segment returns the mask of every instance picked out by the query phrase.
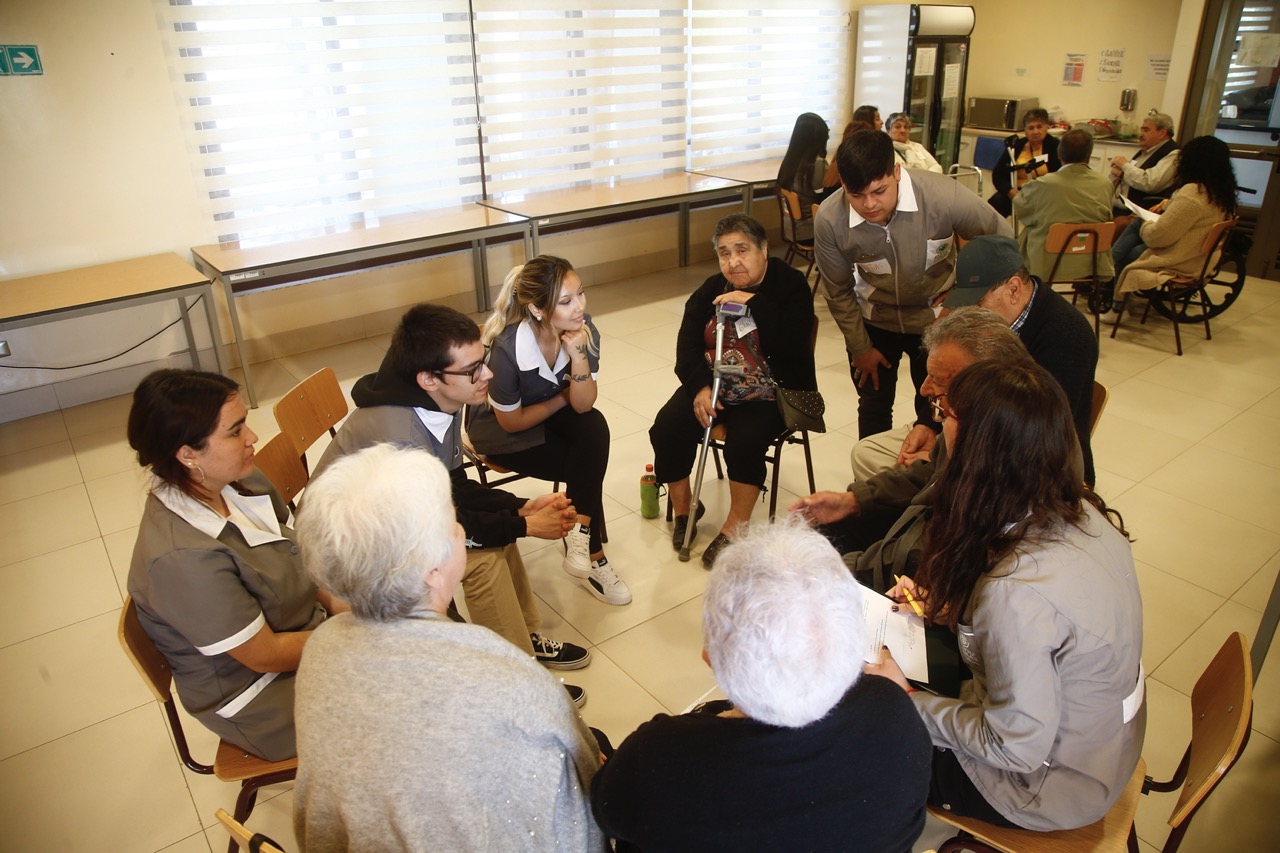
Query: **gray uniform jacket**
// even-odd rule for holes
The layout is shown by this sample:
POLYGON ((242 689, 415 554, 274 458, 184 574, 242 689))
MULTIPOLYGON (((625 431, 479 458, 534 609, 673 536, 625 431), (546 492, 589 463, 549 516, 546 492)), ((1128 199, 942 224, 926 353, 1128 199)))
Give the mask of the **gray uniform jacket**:
POLYGON ((1102 817, 1121 793, 1137 764, 1145 732, 1145 708, 1139 688, 1142 639, 1142 607, 1129 542, 1090 506, 1082 529, 1070 526, 1058 532, 1058 540, 1026 545, 979 580, 959 628, 960 652, 973 674, 957 700, 921 692, 911 694, 936 746, 952 749, 969 778, 995 809, 1019 826, 1040 831, 1084 826, 1102 817))
POLYGON ((815 224, 816 254, 829 310, 845 336, 848 351, 859 356, 873 348, 863 323, 893 332, 920 334, 935 318, 930 301, 951 287, 954 279, 955 234, 968 239, 987 233, 1013 237, 1009 224, 979 196, 946 176, 918 170, 901 169, 896 212, 886 227, 864 221, 848 204, 843 190, 836 191, 822 203, 815 224))
MULTIPOLYGON (((227 523, 216 539, 202 532, 167 507, 154 495, 148 495, 137 537, 127 587, 136 604, 141 624, 170 665, 183 707, 217 735, 271 761, 294 756, 293 673, 256 673, 227 653, 253 636, 258 618, 277 633, 314 629, 326 616, 316 597, 316 588, 304 574, 291 529, 281 526, 285 538, 251 547, 233 523, 227 523)), ((248 494, 270 494, 280 520, 288 516, 282 501, 257 470, 240 484, 248 494)))

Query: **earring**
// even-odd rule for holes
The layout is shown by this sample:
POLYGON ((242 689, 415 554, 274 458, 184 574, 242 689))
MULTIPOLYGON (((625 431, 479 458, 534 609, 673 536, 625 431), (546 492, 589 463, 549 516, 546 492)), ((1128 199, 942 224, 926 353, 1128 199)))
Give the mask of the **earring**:
POLYGON ((188 467, 199 473, 199 477, 197 484, 205 483, 206 475, 202 468, 194 463, 188 463, 188 467))

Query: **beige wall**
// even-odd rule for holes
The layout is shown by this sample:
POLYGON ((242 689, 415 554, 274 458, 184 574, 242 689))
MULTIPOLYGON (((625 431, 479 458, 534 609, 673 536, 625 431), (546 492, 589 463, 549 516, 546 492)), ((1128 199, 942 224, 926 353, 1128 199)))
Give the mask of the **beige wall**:
POLYGON ((973 0, 976 16, 967 94, 973 96, 1036 96, 1044 108, 1059 107, 1069 121, 1116 118, 1122 89, 1136 88, 1139 96, 1134 116, 1139 120, 1152 107, 1175 115, 1181 110, 1181 102, 1166 102, 1167 82, 1146 79, 1149 54, 1172 54, 1179 16, 1178 0, 1126 0, 1119 2, 1029 3, 1022 0, 973 0), (1120 82, 1098 81, 1097 68, 1102 50, 1113 48, 1125 49, 1123 73, 1120 82), (1083 86, 1073 87, 1061 85, 1066 53, 1086 54, 1083 86))
MULTIPOLYGON (((0 278, 20 277, 167 250, 188 257, 188 247, 213 242, 217 233, 203 212, 193 163, 188 157, 153 0, 5 0, 0 3, 0 30, 6 42, 39 45, 45 76, 0 79, 0 278)), ((1138 88, 1140 111, 1157 104, 1176 114, 1181 105, 1162 101, 1167 86, 1143 80, 1147 52, 1171 51, 1179 21, 1179 4, 1165 0, 1081 3, 1078 15, 1013 0, 972 0, 977 13, 968 91, 1038 95, 1044 105, 1060 105, 1074 117, 1113 116, 1122 87, 1138 88), (1127 48, 1125 81, 1066 89, 1059 84, 1063 52, 1096 52, 1112 45, 1127 48), (1024 25, 1029 9, 1040 16, 1024 25)), ((384 330, 398 307, 422 299, 441 299, 466 308, 472 288, 470 258, 463 254, 244 297, 237 304, 259 358, 384 330)), ((130 354, 105 365, 73 371, 0 370, 0 421, 125 391, 140 373, 186 346, 176 328, 130 354)), ((102 358, 136 343, 178 315, 167 305, 5 332, 14 352, 10 362, 68 364, 102 358)), ((570 257, 589 281, 675 265, 674 217, 668 216, 550 236, 544 249, 570 257)), ((489 261, 495 279, 521 258, 517 244, 493 247, 489 261)), ((693 234, 707 234, 720 210, 695 213, 693 234)), ((757 204, 762 220, 777 223, 773 205, 757 204)), ((1199 22, 1183 8, 1183 28, 1199 22)), ((700 239, 694 249, 709 258, 700 239)), ((850 0, 851 11, 865 4, 850 0)), ((229 329, 221 306, 222 329, 229 329)))

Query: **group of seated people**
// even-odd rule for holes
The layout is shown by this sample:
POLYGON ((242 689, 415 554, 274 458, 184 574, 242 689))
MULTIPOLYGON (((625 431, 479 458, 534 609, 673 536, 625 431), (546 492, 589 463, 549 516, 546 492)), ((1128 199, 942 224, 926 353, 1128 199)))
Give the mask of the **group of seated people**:
MULTIPOLYGON (((726 698, 681 715, 658 715, 616 746, 578 714, 586 693, 547 672, 588 666, 591 651, 546 637, 517 543, 522 536, 564 542, 562 568, 603 604, 626 605, 632 594, 604 555, 602 486, 610 448, 608 425, 596 406, 601 340, 579 276, 566 260, 542 255, 513 270, 484 329, 454 309, 423 303, 404 314, 381 366, 353 386, 354 409, 316 466, 291 530, 287 508, 254 466, 254 436, 235 383, 217 374, 162 369, 138 385, 128 423, 129 442, 153 477, 127 583, 144 627, 171 664, 183 706, 222 738, 269 760, 299 756, 294 829, 303 850, 462 849, 650 849, 909 849, 923 828, 926 803, 1005 826, 1042 830, 1083 826, 1105 815, 1137 764, 1145 728, 1139 591, 1123 521, 1094 493, 1088 410, 1098 346, 1083 315, 1034 277, 1015 240, 999 232, 975 237, 957 254, 954 283, 922 337, 928 371, 920 391, 928 417, 899 434, 868 436, 854 448, 856 480, 847 490, 805 496, 776 525, 748 525, 764 481, 766 447, 786 428, 775 397, 780 389, 816 390, 813 298, 803 274, 771 256, 763 226, 737 213, 720 220, 712 237, 720 269, 689 297, 676 338, 676 389, 649 430, 658 480, 668 487, 673 548, 694 534, 704 510, 689 485, 698 445, 713 422, 724 423, 730 511, 704 549, 703 654, 726 698), (921 603, 926 624, 954 650, 958 689, 908 682, 891 656, 870 648, 861 598, 875 594, 921 603), (507 469, 566 483, 565 491, 524 499, 466 477, 465 438, 507 469), (712 397, 716 340, 738 368, 712 397), (451 606, 460 584, 471 623, 451 606), (718 307, 741 306, 736 320, 722 320, 718 307)), ((842 169, 867 144, 863 130, 841 146, 842 169)))
POLYGON ((1203 260, 1201 245, 1214 224, 1235 217, 1238 190, 1227 144, 1213 136, 1196 137, 1180 147, 1174 138, 1172 118, 1154 111, 1142 121, 1138 135, 1138 152, 1132 159, 1114 156, 1106 175, 1090 169, 1094 135, 1080 128, 1065 132, 1060 139, 1048 135, 1048 113, 1036 108, 1024 115, 1024 133, 1002 157, 992 174, 997 190, 988 202, 1003 215, 1014 214, 1021 229, 1018 240, 1033 275, 1046 278, 1058 263, 1054 279, 1086 279, 1094 270, 1089 255, 1051 253, 1045 246, 1051 224, 1113 223, 1112 251, 1098 254, 1097 274, 1117 296, 1154 289, 1171 278, 1196 275, 1203 260), (1142 216, 1141 210, 1158 216, 1142 216))

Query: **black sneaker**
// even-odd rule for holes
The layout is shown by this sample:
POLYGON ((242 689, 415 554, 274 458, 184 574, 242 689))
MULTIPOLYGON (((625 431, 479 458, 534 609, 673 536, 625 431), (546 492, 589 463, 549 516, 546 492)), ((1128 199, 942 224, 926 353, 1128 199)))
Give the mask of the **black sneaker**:
POLYGON ((544 666, 553 670, 577 670, 585 667, 590 663, 591 654, 589 650, 570 643, 552 640, 534 632, 530 637, 536 659, 544 666))
MULTIPOLYGON (((684 539, 689 521, 689 517, 684 515, 674 517, 672 540, 673 548, 678 551, 684 546, 684 539)), ((697 532, 696 522, 702 518, 707 510, 700 500, 695 513, 693 534, 690 538, 690 546, 696 540, 697 532)))
POLYGON ((576 707, 580 708, 584 706, 586 701, 586 693, 585 689, 579 686, 561 682, 568 694, 571 701, 576 707))
POLYGON ((724 534, 720 532, 712 541, 705 550, 701 558, 703 565, 708 568, 711 568, 719 554, 724 548, 731 544, 731 540, 724 534))

